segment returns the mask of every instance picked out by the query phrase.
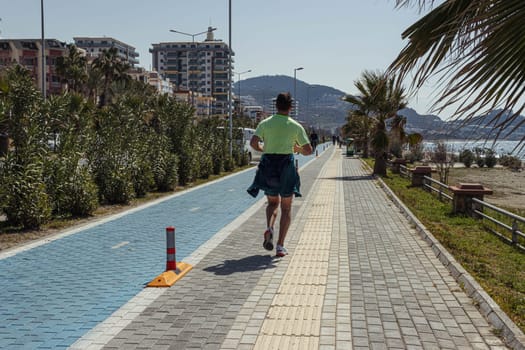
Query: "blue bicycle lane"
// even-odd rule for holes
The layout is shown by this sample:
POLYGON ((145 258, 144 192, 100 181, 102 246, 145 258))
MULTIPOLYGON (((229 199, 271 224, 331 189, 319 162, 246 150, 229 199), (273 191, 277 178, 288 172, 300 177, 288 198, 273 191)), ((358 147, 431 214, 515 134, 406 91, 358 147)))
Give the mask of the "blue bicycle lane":
MULTIPOLYGON (((0 349, 49 349, 66 348, 118 309, 141 291, 145 285, 165 268, 165 227, 176 226, 177 260, 182 260, 261 198, 261 194, 255 199, 247 194, 246 189, 253 179, 255 168, 248 170, 191 190, 180 193, 156 204, 142 208, 49 242, 4 258, 0 257, 0 349)), ((300 167, 315 157, 298 156, 300 167)))

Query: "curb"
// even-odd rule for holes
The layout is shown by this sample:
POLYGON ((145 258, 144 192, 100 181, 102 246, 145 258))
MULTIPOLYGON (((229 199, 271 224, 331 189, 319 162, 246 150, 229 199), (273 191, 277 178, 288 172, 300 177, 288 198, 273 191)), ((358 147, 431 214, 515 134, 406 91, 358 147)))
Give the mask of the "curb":
MULTIPOLYGON (((404 204, 386 184, 381 178, 375 177, 379 182, 381 187, 403 213, 410 223, 414 224, 417 232, 430 246, 436 256, 450 272, 453 277, 461 286, 468 296, 472 298, 477 303, 477 307, 481 313, 495 329, 499 331, 500 335, 508 346, 515 350, 525 350, 525 335, 498 305, 483 289, 475 280, 454 258, 439 242, 404 204)), ((366 163, 362 162, 365 166, 369 167, 366 163)))

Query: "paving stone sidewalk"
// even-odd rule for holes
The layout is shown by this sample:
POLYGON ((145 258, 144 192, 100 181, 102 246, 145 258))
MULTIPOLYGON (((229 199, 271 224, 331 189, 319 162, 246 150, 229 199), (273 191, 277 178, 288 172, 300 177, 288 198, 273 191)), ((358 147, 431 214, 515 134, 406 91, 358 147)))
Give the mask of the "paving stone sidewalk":
MULTIPOLYGON (((502 349, 506 347, 427 244, 364 168, 359 160, 344 157, 340 149, 331 149, 301 171, 303 198, 294 199, 294 216, 287 241, 290 255, 280 260, 262 249, 262 232, 265 226, 264 206, 259 209, 197 263, 189 274, 176 284, 148 301, 143 311, 134 316, 129 324, 109 339, 104 340, 104 349, 502 349)), ((94 342, 84 348, 100 348, 100 343, 94 342)))

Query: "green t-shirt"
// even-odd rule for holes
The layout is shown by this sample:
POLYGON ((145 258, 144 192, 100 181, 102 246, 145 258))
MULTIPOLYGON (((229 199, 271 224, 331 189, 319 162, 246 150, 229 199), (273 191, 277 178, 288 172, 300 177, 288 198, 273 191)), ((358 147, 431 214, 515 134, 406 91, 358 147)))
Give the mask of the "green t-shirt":
POLYGON ((255 132, 255 135, 259 137, 264 143, 264 153, 271 154, 293 154, 293 146, 297 143, 300 147, 310 142, 304 128, 295 120, 285 115, 275 114, 259 123, 255 132))

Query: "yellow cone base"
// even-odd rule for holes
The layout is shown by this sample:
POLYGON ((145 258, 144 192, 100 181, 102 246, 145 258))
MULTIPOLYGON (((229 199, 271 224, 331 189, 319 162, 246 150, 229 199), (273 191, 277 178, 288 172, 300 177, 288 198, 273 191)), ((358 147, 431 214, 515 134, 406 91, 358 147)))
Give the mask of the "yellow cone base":
POLYGON ((171 286, 180 279, 192 269, 192 265, 182 262, 177 262, 177 270, 173 271, 166 271, 161 274, 149 283, 148 282, 147 287, 169 287, 171 286))

